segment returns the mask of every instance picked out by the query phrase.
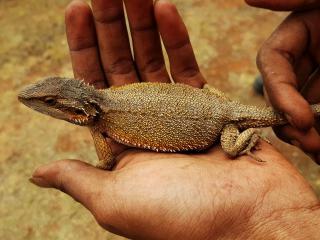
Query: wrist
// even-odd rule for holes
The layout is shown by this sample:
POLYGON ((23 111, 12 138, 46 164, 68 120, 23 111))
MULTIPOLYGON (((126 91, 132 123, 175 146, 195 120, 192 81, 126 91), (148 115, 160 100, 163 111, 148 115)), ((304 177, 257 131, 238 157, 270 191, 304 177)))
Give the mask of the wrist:
POLYGON ((320 239, 320 205, 309 208, 289 209, 281 210, 274 212, 268 216, 260 219, 252 228, 251 234, 250 238, 257 239, 320 239))

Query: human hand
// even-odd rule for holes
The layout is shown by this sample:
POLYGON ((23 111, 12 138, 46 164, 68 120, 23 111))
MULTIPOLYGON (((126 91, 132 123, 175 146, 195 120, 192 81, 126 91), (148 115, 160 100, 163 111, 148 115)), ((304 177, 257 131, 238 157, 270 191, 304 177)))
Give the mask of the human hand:
POLYGON ((303 0, 289 0, 291 1, 283 0, 245 0, 249 5, 261 8, 264 8, 277 11, 297 11, 311 9, 315 8, 320 6, 320 1, 318 0, 307 0, 309 1, 303 0))
MULTIPOLYGON (((103 88, 108 86, 128 84, 141 81, 152 82, 170 82, 170 78, 165 65, 159 34, 160 33, 169 58, 171 76, 176 83, 183 83, 201 88, 205 82, 196 61, 186 28, 174 6, 165 1, 158 2, 154 8, 152 0, 139 0, 125 1, 133 46, 133 57, 131 52, 122 1, 116 0, 105 1, 101 0, 92 0, 92 11, 86 3, 79 1, 73 1, 66 10, 66 24, 67 36, 75 79, 82 79, 98 88, 103 88)), ((107 139, 115 156, 128 147, 107 139)))
MULTIPOLYGON (((39 168, 34 173, 31 181, 41 187, 53 187, 65 192, 84 205, 95 217, 100 225, 111 232, 134 239, 207 239, 263 238, 301 234, 305 237, 314 236, 314 230, 309 228, 310 223, 317 227, 318 201, 309 186, 297 171, 276 151, 266 143, 262 143, 262 150, 257 152, 260 158, 267 160, 264 164, 257 163, 247 156, 240 157, 239 160, 231 161, 218 146, 203 154, 174 154, 158 153, 134 149, 125 149, 119 145, 113 144, 118 163, 113 172, 102 171, 79 161, 71 160, 58 161, 39 168), (305 227, 306 232, 301 232, 296 226, 305 227)), ((138 0, 126 1, 128 14, 133 36, 136 63, 133 63, 124 25, 121 1, 101 1, 95 0, 93 6, 94 21, 90 8, 86 4, 78 1, 71 3, 66 13, 67 34, 75 76, 99 87, 122 84, 139 81, 157 81, 168 82, 169 78, 163 62, 158 33, 160 31, 170 59, 171 73, 176 82, 182 82, 200 88, 204 81, 197 64, 190 44, 187 32, 174 6, 166 1, 158 1, 154 7, 158 30, 154 22, 152 1, 138 0)))
POLYGON ((173 80, 178 83, 183 83, 198 87, 202 87, 205 82, 199 70, 185 26, 177 12, 174 6, 165 1, 159 1, 154 8, 152 0, 134 0, 125 2, 133 44, 134 60, 131 52, 124 15, 122 1, 116 0, 105 1, 101 0, 92 0, 92 11, 88 5, 80 1, 73 1, 66 10, 66 22, 67 36, 75 78, 82 79, 100 88, 107 86, 120 85, 141 81, 158 82, 171 82, 165 66, 159 35, 160 33, 170 61, 170 69, 173 80))
POLYGON ((320 75, 319 71, 320 51, 319 45, 320 39, 320 32, 318 28, 318 23, 320 20, 320 9, 314 8, 320 5, 320 1, 304 1, 300 0, 292 1, 282 1, 264 0, 260 1, 246 0, 251 5, 268 8, 276 10, 292 10, 311 9, 305 11, 295 12, 291 13, 280 25, 263 45, 258 53, 257 62, 258 67, 263 77, 267 97, 273 107, 285 113, 291 125, 275 129, 278 136, 284 140, 297 146, 314 157, 317 163, 320 164, 320 123, 319 119, 315 120, 309 104, 320 102, 320 75))
POLYGON ((261 149, 255 153, 267 163, 258 163, 247 156, 243 156, 236 160, 230 160, 221 149, 217 147, 204 154, 172 154, 148 152, 132 149, 124 152, 118 156, 120 162, 112 172, 101 170, 79 161, 71 160, 65 160, 51 163, 36 170, 31 181, 41 187, 56 188, 68 194, 85 206, 95 217, 98 223, 107 230, 130 239, 271 239, 319 239, 320 215, 319 202, 307 183, 293 166, 271 146, 262 142, 261 149))

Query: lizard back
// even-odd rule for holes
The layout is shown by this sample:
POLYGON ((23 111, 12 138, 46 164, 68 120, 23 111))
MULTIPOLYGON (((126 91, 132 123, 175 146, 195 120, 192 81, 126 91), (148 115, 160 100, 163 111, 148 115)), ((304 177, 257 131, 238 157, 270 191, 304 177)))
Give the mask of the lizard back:
POLYGON ((202 89, 196 89, 183 84, 139 83, 118 87, 114 87, 103 91, 105 107, 103 116, 97 125, 98 129, 102 129, 112 138, 119 142, 127 145, 159 151, 169 151, 198 150, 205 149, 212 145, 219 136, 225 122, 228 118, 228 108, 221 99, 213 95, 202 89))

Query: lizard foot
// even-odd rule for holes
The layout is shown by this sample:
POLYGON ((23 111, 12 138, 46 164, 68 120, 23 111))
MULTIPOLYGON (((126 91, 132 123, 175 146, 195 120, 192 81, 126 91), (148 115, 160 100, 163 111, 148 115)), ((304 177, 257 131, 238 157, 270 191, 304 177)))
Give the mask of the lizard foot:
POLYGON ((224 151, 230 155, 230 156, 235 157, 243 155, 248 155, 255 159, 256 161, 261 162, 265 162, 253 154, 252 154, 251 150, 255 148, 257 148, 257 146, 259 139, 265 139, 261 135, 259 130, 252 128, 247 129, 240 133, 239 129, 238 129, 237 125, 233 124, 228 124, 230 125, 226 125, 222 131, 221 138, 221 145, 224 151))
POLYGON ((258 162, 267 162, 263 160, 255 155, 250 151, 243 153, 251 157, 258 162))
POLYGON ((259 150, 259 147, 257 145, 260 138, 263 139, 263 138, 260 134, 256 133, 254 134, 253 134, 247 147, 242 151, 241 151, 239 155, 247 155, 251 157, 258 162, 266 162, 252 153, 251 150, 254 149, 259 150))
POLYGON ((272 143, 271 142, 267 137, 260 135, 260 139, 264 140, 266 142, 271 145, 272 143))
POLYGON ((115 164, 110 164, 110 162, 99 161, 96 165, 97 168, 104 170, 112 170, 112 169, 114 165, 115 164))

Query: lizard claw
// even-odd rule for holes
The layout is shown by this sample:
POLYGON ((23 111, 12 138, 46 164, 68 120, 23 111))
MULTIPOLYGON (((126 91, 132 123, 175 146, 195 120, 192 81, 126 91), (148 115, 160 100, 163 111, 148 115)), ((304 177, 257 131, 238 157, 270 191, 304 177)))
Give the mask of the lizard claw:
POLYGON ((266 137, 264 136, 260 136, 260 138, 266 142, 271 145, 271 141, 266 137))
POLYGON ((248 152, 245 152, 245 154, 251 157, 258 162, 265 163, 263 162, 267 162, 263 160, 255 155, 250 151, 246 151, 248 152))

